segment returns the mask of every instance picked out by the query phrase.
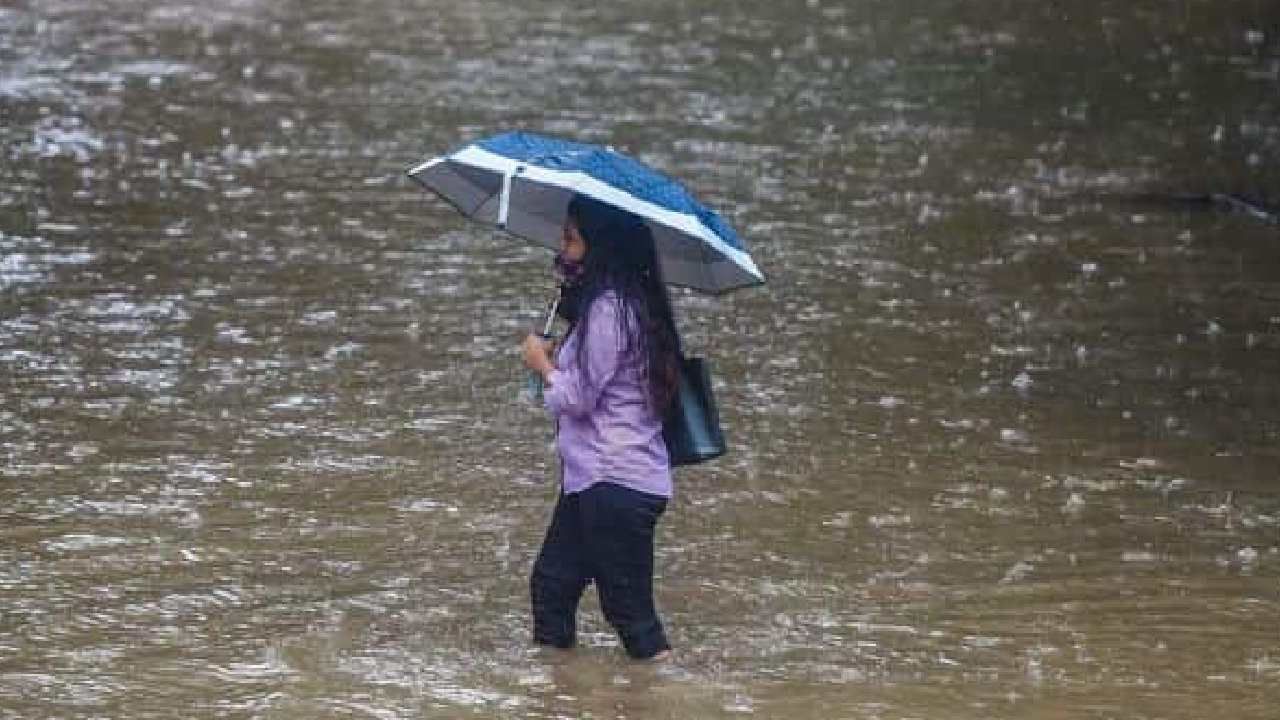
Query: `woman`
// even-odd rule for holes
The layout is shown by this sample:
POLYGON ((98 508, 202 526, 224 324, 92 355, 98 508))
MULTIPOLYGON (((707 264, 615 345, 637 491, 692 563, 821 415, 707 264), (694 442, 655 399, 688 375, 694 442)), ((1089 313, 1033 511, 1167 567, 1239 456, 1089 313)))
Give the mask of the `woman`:
POLYGON ((531 333, 521 346, 525 363, 545 379, 544 403, 557 422, 557 444, 562 466, 562 489, 530 580, 535 642, 564 649, 574 646, 576 609, 588 582, 595 581, 603 614, 619 635, 628 654, 637 659, 663 658, 671 651, 653 601, 654 529, 672 493, 672 474, 662 433, 662 419, 676 392, 678 341, 666 288, 661 277, 651 232, 636 216, 580 195, 571 202, 557 263, 567 280, 560 305, 572 325, 553 362, 551 344, 531 333))

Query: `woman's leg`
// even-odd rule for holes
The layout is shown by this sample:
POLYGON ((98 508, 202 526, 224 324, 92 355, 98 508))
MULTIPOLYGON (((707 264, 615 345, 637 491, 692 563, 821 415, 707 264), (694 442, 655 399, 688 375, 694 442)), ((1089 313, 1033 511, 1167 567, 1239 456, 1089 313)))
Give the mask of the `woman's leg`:
POLYGON ((533 621, 533 638, 535 643, 565 649, 573 647, 576 640, 576 614, 579 601, 590 577, 584 555, 579 495, 562 493, 558 500, 542 546, 531 573, 530 590, 533 621))
POLYGON ((655 607, 653 594, 654 536, 657 520, 667 506, 664 498, 637 491, 612 483, 599 483, 582 493, 582 517, 588 557, 606 619, 617 631, 629 655, 638 659, 648 659, 670 648, 655 607))

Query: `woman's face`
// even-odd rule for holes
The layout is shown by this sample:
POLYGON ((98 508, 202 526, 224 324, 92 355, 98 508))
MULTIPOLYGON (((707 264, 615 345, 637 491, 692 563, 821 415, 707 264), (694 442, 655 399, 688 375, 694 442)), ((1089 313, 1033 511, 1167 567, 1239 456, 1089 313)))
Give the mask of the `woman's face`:
POLYGON ((581 262, 585 256, 587 249, 586 243, 579 230, 576 222, 571 218, 566 221, 563 230, 561 244, 561 252, 565 259, 574 262, 581 262))

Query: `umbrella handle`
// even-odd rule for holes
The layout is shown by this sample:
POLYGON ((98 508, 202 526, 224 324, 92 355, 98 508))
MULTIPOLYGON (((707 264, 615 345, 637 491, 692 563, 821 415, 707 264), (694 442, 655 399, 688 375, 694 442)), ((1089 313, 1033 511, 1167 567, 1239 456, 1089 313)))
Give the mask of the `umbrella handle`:
POLYGON ((551 335, 551 331, 560 301, 560 295, 557 294, 550 305, 545 323, 541 334, 544 339, 550 339, 551 335))

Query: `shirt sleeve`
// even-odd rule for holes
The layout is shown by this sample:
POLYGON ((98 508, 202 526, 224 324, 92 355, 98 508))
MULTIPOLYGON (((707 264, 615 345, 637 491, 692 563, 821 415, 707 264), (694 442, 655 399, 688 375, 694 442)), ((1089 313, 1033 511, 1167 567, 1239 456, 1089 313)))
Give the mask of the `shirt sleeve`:
POLYGON ((545 407, 554 415, 587 416, 595 409, 603 389, 619 371, 623 358, 623 339, 619 333, 617 301, 612 297, 602 296, 593 301, 588 311, 589 316, 586 360, 588 372, 577 365, 578 361, 575 345, 566 346, 560 357, 561 366, 548 374, 544 398, 545 407))

